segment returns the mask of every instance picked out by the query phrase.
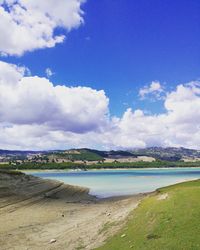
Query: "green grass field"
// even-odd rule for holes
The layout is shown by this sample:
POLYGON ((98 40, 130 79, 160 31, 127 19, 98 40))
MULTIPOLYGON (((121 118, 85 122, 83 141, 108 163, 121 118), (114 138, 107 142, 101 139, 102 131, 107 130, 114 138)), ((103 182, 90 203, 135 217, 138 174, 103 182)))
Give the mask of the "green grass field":
POLYGON ((144 199, 135 211, 133 211, 125 227, 115 236, 108 240, 106 244, 97 250, 126 250, 130 249, 141 250, 200 250, 200 180, 173 185, 165 188, 159 189, 157 193, 150 196, 144 199), (159 200, 159 197, 163 197, 167 194, 167 198, 159 200))

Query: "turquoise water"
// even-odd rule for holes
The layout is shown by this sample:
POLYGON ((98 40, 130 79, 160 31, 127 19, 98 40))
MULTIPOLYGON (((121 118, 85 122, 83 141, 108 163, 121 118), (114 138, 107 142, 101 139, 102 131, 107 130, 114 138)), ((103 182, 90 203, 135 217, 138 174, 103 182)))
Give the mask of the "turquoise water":
POLYGON ((95 195, 98 197, 106 197, 124 195, 136 194, 144 192, 148 192, 153 191, 158 188, 176 183, 200 178, 200 168, 177 168, 173 169, 142 169, 120 170, 104 170, 82 171, 40 171, 30 173, 36 176, 49 179, 54 179, 62 181, 68 184, 77 185, 90 188, 90 194, 95 195))

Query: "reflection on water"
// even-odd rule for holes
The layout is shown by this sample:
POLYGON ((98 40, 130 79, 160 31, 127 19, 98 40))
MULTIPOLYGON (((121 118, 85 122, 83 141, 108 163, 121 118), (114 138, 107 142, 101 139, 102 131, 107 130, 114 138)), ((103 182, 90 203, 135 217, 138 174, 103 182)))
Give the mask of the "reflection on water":
POLYGON ((113 196, 134 194, 153 191, 157 188, 173 184, 184 181, 200 178, 200 168, 176 168, 172 169, 142 169, 120 170, 104 170, 82 171, 56 171, 32 172, 33 175, 38 176, 43 178, 54 179, 62 181, 69 184, 82 186, 90 188, 90 193, 99 197, 106 197, 113 196))

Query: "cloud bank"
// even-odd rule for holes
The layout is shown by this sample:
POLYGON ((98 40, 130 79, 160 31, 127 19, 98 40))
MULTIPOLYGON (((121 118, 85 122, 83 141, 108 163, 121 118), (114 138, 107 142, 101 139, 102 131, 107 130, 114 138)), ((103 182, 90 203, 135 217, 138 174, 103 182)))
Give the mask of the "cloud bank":
POLYGON ((36 49, 47 48, 53 47, 57 44, 63 42, 65 38, 65 34, 62 32, 56 33, 56 28, 61 28, 68 32, 75 28, 79 27, 84 22, 83 17, 83 12, 81 8, 82 4, 86 1, 82 0, 33 0, 0 0, 0 15, 1 19, 0 24, 0 51, 1 55, 15 55, 19 56, 23 54, 27 51, 32 51, 36 49))
POLYGON ((105 95, 104 91, 99 91, 85 87, 70 87, 58 85, 54 86, 47 78, 43 78, 36 76, 24 76, 24 68, 2 62, 0 62, 0 70, 4 71, 3 75, 0 74, 0 122, 3 122, 18 125, 44 125, 54 130, 57 129, 79 133, 83 133, 88 131, 100 129, 106 121, 106 115, 108 112, 108 99, 105 95))
POLYGON ((109 99, 103 90, 97 90, 86 87, 73 87, 62 85, 55 86, 48 78, 36 76, 30 76, 26 74, 27 70, 25 67, 20 67, 0 61, 0 148, 25 149, 46 149, 80 147, 88 147, 108 149, 129 149, 138 147, 157 146, 181 146, 200 149, 200 81, 192 82, 185 84, 180 84, 172 91, 166 94, 164 104, 165 112, 157 115, 147 115, 141 110, 133 110, 129 107, 121 117, 112 117, 109 113, 109 99))

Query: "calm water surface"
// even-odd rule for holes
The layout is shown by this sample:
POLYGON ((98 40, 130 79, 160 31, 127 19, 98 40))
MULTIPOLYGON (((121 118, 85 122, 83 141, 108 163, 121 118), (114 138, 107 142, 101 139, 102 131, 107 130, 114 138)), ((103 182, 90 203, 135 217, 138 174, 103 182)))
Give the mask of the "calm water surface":
POLYGON ((59 180, 69 184, 82 186, 90 188, 90 194, 95 195, 99 197, 105 197, 122 195, 137 194, 143 192, 149 192, 161 187, 189 180, 200 178, 200 168, 177 168, 173 169, 142 169, 120 170, 110 170, 76 171, 34 171, 30 173, 34 175, 43 178, 59 180))

